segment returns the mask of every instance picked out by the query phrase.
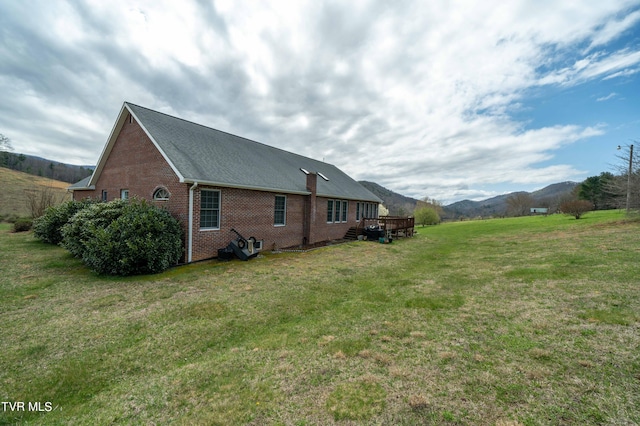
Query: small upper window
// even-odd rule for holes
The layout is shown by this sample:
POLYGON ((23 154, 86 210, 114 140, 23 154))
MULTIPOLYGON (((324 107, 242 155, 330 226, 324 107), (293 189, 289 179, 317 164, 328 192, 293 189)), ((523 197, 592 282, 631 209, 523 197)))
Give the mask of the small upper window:
POLYGON ((159 201, 168 200, 170 196, 169 191, 165 188, 157 188, 153 194, 153 199, 159 201))
POLYGON ((129 190, 127 189, 121 189, 121 199, 125 200, 129 199, 129 190))

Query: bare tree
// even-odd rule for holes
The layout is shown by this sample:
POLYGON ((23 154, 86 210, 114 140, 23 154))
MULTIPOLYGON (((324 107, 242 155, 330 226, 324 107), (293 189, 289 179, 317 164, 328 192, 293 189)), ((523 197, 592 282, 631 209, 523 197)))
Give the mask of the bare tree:
POLYGON ((637 150, 634 154, 634 145, 639 146, 639 141, 633 141, 634 143, 623 147, 619 146, 618 148, 622 153, 616 157, 620 160, 618 165, 615 166, 619 174, 607 184, 607 190, 614 194, 618 208, 636 209, 640 209, 640 156, 637 150))
POLYGON ((10 157, 11 156, 10 152, 14 150, 11 144, 10 139, 2 134, 0 134, 0 167, 9 167, 10 157))
POLYGON ((594 206, 590 201, 584 200, 574 200, 563 203, 560 207, 560 210, 565 214, 575 217, 575 219, 579 219, 586 213, 593 210, 594 206))
POLYGON ((530 214, 530 209, 534 207, 535 199, 529 194, 525 192, 519 192, 510 196, 506 199, 507 207, 507 215, 512 216, 522 216, 530 214))
POLYGON ((439 217, 444 216, 444 209, 441 202, 435 199, 434 199, 427 196, 417 202, 414 211, 423 208, 429 208, 435 211, 439 217))
POLYGON ((0 134, 0 151, 6 152, 13 151, 13 146, 12 148, 11 142, 9 138, 2 134, 0 134))
POLYGON ((51 186, 34 189, 25 189, 25 196, 27 207, 33 219, 40 217, 46 212, 47 208, 57 205, 63 201, 64 195, 57 193, 51 186))

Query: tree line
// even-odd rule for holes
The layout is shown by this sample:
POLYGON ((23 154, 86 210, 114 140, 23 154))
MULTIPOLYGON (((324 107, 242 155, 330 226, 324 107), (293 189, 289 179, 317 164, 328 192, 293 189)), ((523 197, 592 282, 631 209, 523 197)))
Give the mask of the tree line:
MULTIPOLYGON (((559 197, 540 200, 535 199, 526 193, 515 194, 507 199, 508 206, 507 211, 507 216, 520 216, 530 214, 530 209, 534 207, 548 208, 551 214, 562 210, 562 205, 568 203, 574 206, 579 206, 574 202, 581 201, 589 203, 590 209, 597 210, 620 209, 626 208, 636 210, 640 209, 640 161, 637 155, 633 157, 633 145, 629 145, 624 149, 620 148, 623 153, 617 156, 619 163, 615 168, 616 173, 608 172, 603 172, 598 175, 589 177, 579 184, 572 192, 559 197)), ((583 203, 583 208, 587 205, 583 203)))
MULTIPOLYGON (((640 152, 633 154, 633 144, 625 147, 619 147, 621 154, 617 156, 618 164, 613 170, 617 173, 603 172, 598 175, 589 177, 579 184, 573 190, 558 195, 543 197, 535 197, 531 194, 526 192, 516 192, 506 198, 506 208, 503 216, 524 216, 532 214, 532 209, 545 209, 540 211, 550 214, 555 213, 564 213, 579 218, 586 212, 592 210, 624 209, 640 211, 640 152)), ((440 202, 426 198, 418 202, 413 213, 417 224, 425 225, 438 223, 445 214, 440 202)))

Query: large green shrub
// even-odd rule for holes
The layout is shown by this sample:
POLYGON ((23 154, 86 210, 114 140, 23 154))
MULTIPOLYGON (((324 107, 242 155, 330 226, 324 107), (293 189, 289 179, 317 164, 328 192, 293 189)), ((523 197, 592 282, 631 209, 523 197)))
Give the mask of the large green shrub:
POLYGON ((107 203, 102 202, 90 205, 79 211, 69 219, 62 229, 62 241, 61 245, 72 253, 75 257, 82 258, 86 250, 86 242, 93 238, 96 230, 105 228, 116 219, 121 216, 124 209, 128 204, 127 200, 118 199, 107 203))
POLYGON ((176 264, 180 260, 183 251, 182 232, 179 222, 166 211, 144 201, 135 199, 127 201, 120 200, 94 205, 76 214, 63 229, 63 246, 80 258, 92 269, 100 274, 125 275, 156 273, 176 264))
POLYGON ((55 244, 59 244, 62 240, 62 227, 79 211, 97 202, 97 200, 87 199, 80 201, 70 201, 62 203, 56 206, 50 207, 46 210, 44 215, 34 219, 33 224, 34 236, 46 243, 55 244))
POLYGON ((423 226, 428 225, 435 225, 440 223, 440 217, 435 209, 431 207, 422 207, 415 210, 414 213, 415 222, 423 226))

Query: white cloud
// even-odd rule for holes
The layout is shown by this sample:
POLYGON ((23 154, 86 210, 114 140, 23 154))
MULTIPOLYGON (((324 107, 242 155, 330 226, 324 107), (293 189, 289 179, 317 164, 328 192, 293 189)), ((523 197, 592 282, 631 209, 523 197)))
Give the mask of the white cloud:
POLYGON ((604 101, 609 100, 614 98, 619 95, 618 94, 614 92, 613 92, 609 94, 609 95, 597 98, 596 101, 599 102, 600 102, 604 101))
POLYGON ((372 180, 408 195, 447 198, 490 193, 476 187, 499 183, 551 183, 580 175, 581 171, 569 164, 549 164, 558 149, 604 132, 601 128, 573 123, 532 129, 512 118, 530 90, 548 87, 572 87, 588 81, 634 75, 640 63, 640 51, 628 47, 608 52, 607 45, 639 23, 640 11, 622 15, 634 2, 624 0, 581 4, 553 1, 473 2, 469 1, 395 2, 239 1, 191 2, 115 0, 111 2, 51 2, 34 9, 14 2, 0 4, 0 25, 7 29, 0 36, 0 91, 11 94, 13 105, 0 106, 0 132, 9 133, 16 150, 57 156, 72 144, 82 164, 96 160, 122 102, 126 100, 336 164, 357 178, 372 180), (41 124, 31 129, 14 114, 42 116, 41 124))
POLYGON ((631 28, 639 22, 640 22, 640 11, 635 11, 629 14, 626 14, 619 20, 614 19, 607 22, 596 32, 592 39, 589 49, 604 45, 619 37, 623 33, 631 28))

